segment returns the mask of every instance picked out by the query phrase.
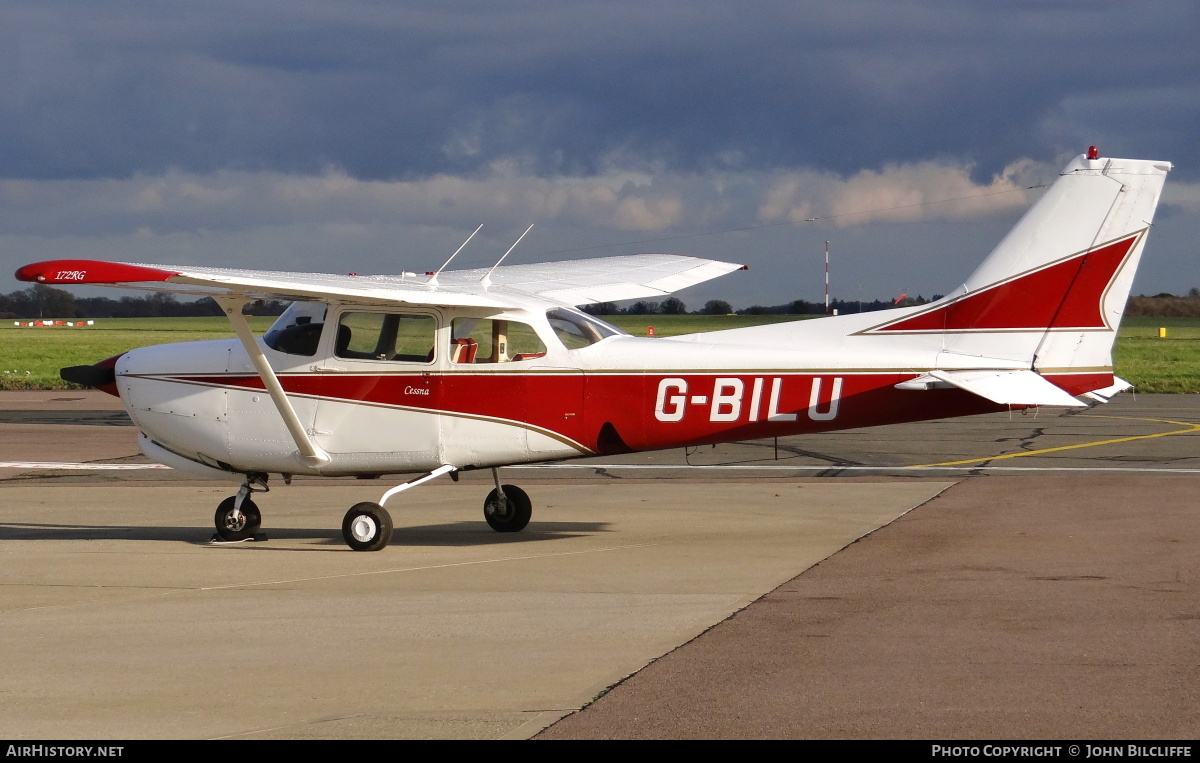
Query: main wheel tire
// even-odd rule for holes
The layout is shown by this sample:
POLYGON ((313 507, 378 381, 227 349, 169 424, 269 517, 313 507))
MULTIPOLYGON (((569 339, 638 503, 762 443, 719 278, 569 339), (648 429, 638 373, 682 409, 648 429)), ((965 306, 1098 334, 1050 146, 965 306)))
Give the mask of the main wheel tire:
POLYGON ((261 525, 261 514, 255 503, 247 497, 242 503, 239 516, 235 519, 233 511, 236 498, 231 496, 221 502, 216 510, 214 520, 217 534, 226 541, 239 541, 254 537, 261 525))
POLYGON ((352 506, 345 515, 342 525, 343 538, 349 547, 356 551, 378 551, 387 546, 392 535, 393 527, 390 515, 385 508, 378 504, 369 502, 363 502, 352 506))
POLYGON ((494 489, 488 495, 484 503, 484 513, 487 523, 495 530, 499 532, 517 532, 523 530, 530 521, 532 512, 531 502, 525 491, 515 485, 503 485, 502 489, 506 498, 505 505, 502 509, 498 490, 494 489))

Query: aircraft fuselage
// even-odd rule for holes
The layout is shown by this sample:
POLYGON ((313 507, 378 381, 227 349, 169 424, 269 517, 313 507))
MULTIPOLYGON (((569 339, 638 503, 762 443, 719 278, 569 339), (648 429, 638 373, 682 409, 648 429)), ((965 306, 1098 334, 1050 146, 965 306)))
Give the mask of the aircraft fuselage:
MULTIPOLYGON (((896 388, 932 367, 937 353, 931 351, 924 365, 907 352, 900 367, 888 368, 886 353, 862 359, 853 347, 738 350, 753 329, 736 331, 738 345, 722 343, 722 332, 671 339, 610 336, 589 346, 571 349, 555 345, 554 334, 534 313, 508 316, 536 329, 544 350, 534 358, 505 362, 453 363, 449 326, 439 328, 439 339, 426 356, 400 361, 339 357, 338 350, 321 343, 314 355, 298 357, 263 347, 309 436, 332 460, 320 468, 305 467, 296 461, 295 447, 267 393, 236 339, 134 349, 117 362, 117 383, 131 416, 150 441, 188 460, 226 471, 294 474, 363 475, 428 471, 448 462, 462 469, 800 434, 999 411, 1005 407, 956 388, 915 391, 896 388)), ((772 338, 784 336, 801 345, 826 319, 763 327, 772 338)), ((1112 374, 1103 371, 1085 380, 1094 387, 1112 374)))

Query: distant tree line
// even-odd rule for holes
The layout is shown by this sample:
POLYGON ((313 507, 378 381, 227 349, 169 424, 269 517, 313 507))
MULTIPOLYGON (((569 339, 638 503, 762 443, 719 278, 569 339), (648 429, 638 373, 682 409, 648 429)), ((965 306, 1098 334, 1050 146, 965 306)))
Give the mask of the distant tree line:
POLYGON ((1186 296, 1181 297, 1166 293, 1160 293, 1153 296, 1138 295, 1129 297, 1126 308, 1126 314, 1134 316, 1175 317, 1200 317, 1200 288, 1192 287, 1186 296))
MULTIPOLYGON (((70 292, 40 284, 0 296, 0 319, 87 319, 110 318, 218 316, 224 315, 217 303, 208 297, 181 302, 171 293, 152 292, 140 297, 125 296, 117 299, 102 297, 78 298, 70 292)), ((252 315, 279 315, 288 303, 277 300, 260 300, 247 305, 245 312, 252 315)))
MULTIPOLYGON (((670 297, 658 302, 639 301, 623 308, 612 302, 594 303, 581 308, 592 315, 723 315, 728 314, 751 315, 801 315, 826 313, 824 303, 797 300, 785 304, 769 306, 756 305, 736 310, 726 300, 709 300, 701 309, 689 312, 685 304, 676 297, 670 297)), ((1200 317, 1200 288, 1192 287, 1184 297, 1162 292, 1153 296, 1130 296, 1125 313, 1132 316, 1184 317, 1200 317)), ((879 300, 865 301, 833 299, 830 303, 830 310, 842 315, 926 304, 942 298, 942 294, 934 294, 931 298, 902 296, 899 300, 879 300)))
MULTIPOLYGON (((754 305, 736 311, 728 301, 716 299, 707 301, 701 309, 689 312, 685 303, 675 297, 669 297, 659 302, 639 301, 623 308, 612 302, 593 303, 582 307, 585 312, 595 315, 724 315, 730 314, 751 315, 800 315, 825 313, 824 303, 810 302, 806 300, 797 300, 784 304, 770 306, 754 305)), ((898 300, 855 301, 835 299, 830 301, 830 309, 842 314, 873 311, 898 307, 924 304, 942 297, 936 293, 929 301, 920 295, 914 298, 905 296, 898 300)))
MULTIPOLYGON (((28 288, 0 296, 0 319, 87 319, 110 318, 218 316, 224 314, 211 298, 182 301, 170 293, 153 292, 140 297, 125 296, 117 299, 102 297, 77 298, 70 292, 36 283, 28 288)), ((824 314, 825 304, 801 300, 770 306, 757 305, 735 310, 728 301, 717 299, 707 301, 701 309, 689 312, 685 303, 677 297, 668 297, 660 301, 638 301, 624 308, 610 301, 586 305, 581 309, 593 315, 776 315, 780 314, 795 315, 824 314)), ((1184 297, 1162 292, 1153 296, 1138 295, 1129 298, 1125 314, 1135 316, 1200 317, 1200 288, 1193 287, 1184 297)), ((905 296, 898 300, 831 300, 830 308, 842 315, 923 304, 940 299, 943 295, 935 294, 930 298, 905 296)), ((289 303, 279 300, 260 300, 247 305, 245 313, 251 315, 279 315, 289 303)))

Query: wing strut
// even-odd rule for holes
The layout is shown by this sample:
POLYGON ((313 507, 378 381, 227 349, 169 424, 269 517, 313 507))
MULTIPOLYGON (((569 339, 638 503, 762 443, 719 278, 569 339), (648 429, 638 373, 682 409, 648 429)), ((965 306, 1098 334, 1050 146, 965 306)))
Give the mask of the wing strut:
POLYGON ((240 296, 216 296, 215 299, 227 315, 239 339, 254 365, 259 376, 299 450, 299 460, 306 467, 319 468, 332 462, 330 457, 309 438, 276 375, 258 344, 242 312, 246 299, 240 296))

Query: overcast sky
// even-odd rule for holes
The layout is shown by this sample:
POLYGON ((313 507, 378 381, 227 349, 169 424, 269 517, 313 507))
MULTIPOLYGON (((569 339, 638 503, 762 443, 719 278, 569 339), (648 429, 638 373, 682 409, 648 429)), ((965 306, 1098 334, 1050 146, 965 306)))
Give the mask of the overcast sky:
POLYGON ((1133 292, 1183 291, 1200 284, 1200 3, 1177 1, 1036 0, 1000 2, 690 0, 469 2, 269 1, 8 0, 0 7, 0 255, 9 291, 24 287, 8 274, 29 261, 73 257, 335 272, 383 273, 434 269, 482 222, 484 229, 455 263, 463 268, 492 264, 530 223, 537 224, 509 262, 663 251, 733 260, 752 267, 678 295, 694 310, 712 297, 741 306, 823 298, 823 242, 831 240, 834 296, 853 300, 948 291, 958 285, 998 240, 1069 158, 1096 144, 1104 155, 1166 160, 1176 164, 1133 292))

